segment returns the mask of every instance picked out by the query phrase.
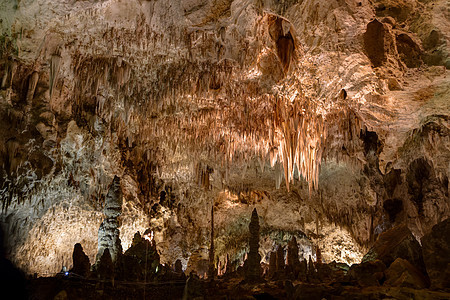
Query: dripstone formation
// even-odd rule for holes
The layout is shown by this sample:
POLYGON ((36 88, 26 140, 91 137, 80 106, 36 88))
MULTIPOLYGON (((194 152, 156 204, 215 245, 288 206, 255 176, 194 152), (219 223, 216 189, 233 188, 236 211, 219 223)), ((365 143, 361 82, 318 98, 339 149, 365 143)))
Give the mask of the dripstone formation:
POLYGON ((91 268, 90 262, 88 257, 84 252, 81 244, 77 243, 74 247, 73 256, 73 266, 71 270, 70 271, 76 274, 80 275, 84 277, 88 277, 90 273, 90 266, 91 268))
MULTIPOLYGON (((27 275, 31 299, 181 299, 186 286, 185 299, 450 299, 449 192, 450 160, 450 0, 214 0, 117 0, 87 1, 61 0, 0 0, 0 227, 5 233, 3 256, 27 275), (210 222, 211 201, 215 207, 210 222)), ((0 284, 6 284, 11 276, 0 263, 0 284)), ((0 298, 6 298, 0 285, 0 298)))
POLYGON ((260 266, 261 257, 259 253, 259 234, 260 228, 257 210, 255 208, 252 213, 251 220, 249 227, 250 235, 249 242, 250 250, 248 254, 248 257, 246 261, 244 266, 245 270, 245 276, 246 280, 250 281, 254 281, 260 279, 261 273, 261 264, 260 266))
POLYGON ((296 278, 300 270, 300 266, 299 255, 298 256, 299 249, 296 238, 294 236, 288 244, 287 259, 287 266, 290 272, 292 272, 296 278))
POLYGON ((106 196, 104 210, 105 218, 100 227, 98 233, 98 246, 97 261, 101 258, 105 249, 108 248, 112 260, 114 263, 122 252, 122 248, 119 236, 120 232, 118 228, 119 227, 118 218, 122 211, 122 197, 120 185, 120 177, 115 176, 106 196))

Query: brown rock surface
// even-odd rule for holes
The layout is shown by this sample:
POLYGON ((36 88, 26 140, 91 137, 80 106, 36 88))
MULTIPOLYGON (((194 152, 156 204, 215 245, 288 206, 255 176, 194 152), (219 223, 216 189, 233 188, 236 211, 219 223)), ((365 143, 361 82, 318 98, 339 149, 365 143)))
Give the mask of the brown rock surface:
POLYGON ((298 253, 299 249, 296 238, 294 236, 288 244, 287 256, 287 260, 286 264, 291 267, 293 268, 297 268, 299 264, 299 258, 298 253))
POLYGON ((386 265, 380 260, 376 260, 374 261, 364 262, 360 264, 356 264, 351 266, 348 272, 348 276, 357 282, 358 285, 363 287, 372 286, 380 286, 380 281, 384 278, 384 273, 383 273, 386 269, 386 265))
POLYGON ((427 272, 431 282, 431 288, 438 289, 450 289, 450 219, 447 219, 433 226, 433 227, 430 233, 426 234, 422 239, 422 245, 424 260, 427 272))
POLYGON ((386 266, 390 266, 397 258, 402 258, 407 260, 422 272, 426 274, 425 268, 423 260, 422 249, 420 245, 406 225, 400 225, 382 233, 374 244, 362 260, 362 262, 368 262, 377 260, 381 260, 386 266))
POLYGON ((177 259, 179 260, 176 260, 174 267, 174 271, 177 273, 183 273, 181 260, 177 259))
POLYGON ((284 252, 284 248, 280 245, 279 245, 276 252, 276 271, 279 272, 283 272, 285 267, 285 261, 284 252))
POLYGON ((90 262, 88 257, 84 252, 82 247, 80 243, 76 243, 78 244, 75 244, 72 257, 73 257, 73 266, 71 270, 71 272, 72 272, 85 277, 88 277, 90 273, 90 266, 91 268, 90 262))
POLYGON ((418 289, 422 289, 428 286, 427 282, 427 278, 416 268, 408 261, 401 258, 397 258, 390 266, 385 272, 386 280, 384 283, 384 285, 392 286, 407 287, 418 289))
POLYGON ((388 26, 375 19, 369 23, 368 23, 366 32, 364 34, 364 44, 365 50, 374 67, 379 67, 383 65, 388 59, 388 55, 395 55, 397 51, 396 48, 394 35, 391 32, 388 26))
POLYGON ((277 256, 275 251, 271 251, 273 252, 270 252, 269 263, 269 269, 268 273, 269 277, 271 277, 276 273, 277 269, 277 256))

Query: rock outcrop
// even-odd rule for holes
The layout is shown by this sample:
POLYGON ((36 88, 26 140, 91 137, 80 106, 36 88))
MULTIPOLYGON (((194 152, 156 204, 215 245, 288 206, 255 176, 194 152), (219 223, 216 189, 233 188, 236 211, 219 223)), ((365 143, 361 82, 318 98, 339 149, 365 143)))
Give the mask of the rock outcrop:
POLYGON ((385 270, 385 275, 386 279, 383 285, 391 286, 406 287, 418 289, 422 289, 428 287, 428 279, 415 267, 408 261, 402 258, 398 258, 393 262, 387 270, 385 270))
POLYGON ((88 277, 90 274, 90 269, 91 267, 90 262, 88 256, 84 253, 81 243, 76 243, 78 244, 75 244, 72 257, 73 257, 73 266, 71 270, 70 271, 84 277, 88 277))
POLYGON ((134 235, 133 242, 130 248, 125 251, 124 254, 119 256, 115 264, 115 279, 133 282, 134 281, 147 281, 154 280, 158 272, 162 270, 161 274, 163 278, 168 278, 167 280, 174 279, 171 277, 177 277, 178 280, 181 275, 183 275, 181 261, 177 261, 175 264, 175 271, 168 266, 163 267, 160 263, 160 257, 156 248, 156 243, 151 237, 151 231, 147 230, 142 238, 139 232, 134 235))
POLYGON ((447 219, 433 226, 433 227, 430 233, 427 234, 422 238, 423 256, 427 272, 431 282, 431 288, 436 289, 450 289, 450 219, 447 219))
POLYGON ((386 265, 380 260, 371 261, 365 262, 351 266, 348 272, 348 276, 357 282, 358 285, 362 287, 373 286, 379 286, 381 281, 384 276, 384 272, 386 269, 386 265))
POLYGON ((387 25, 376 19, 368 23, 366 32, 364 34, 364 45, 367 55, 372 63, 374 67, 379 67, 386 63, 389 55, 395 55, 397 51, 396 49, 395 38, 387 25))
POLYGON ((403 258, 419 269, 424 274, 426 274, 423 258, 422 249, 420 245, 406 225, 401 225, 382 233, 374 244, 362 260, 363 263, 377 260, 381 260, 388 268, 397 258, 403 258))

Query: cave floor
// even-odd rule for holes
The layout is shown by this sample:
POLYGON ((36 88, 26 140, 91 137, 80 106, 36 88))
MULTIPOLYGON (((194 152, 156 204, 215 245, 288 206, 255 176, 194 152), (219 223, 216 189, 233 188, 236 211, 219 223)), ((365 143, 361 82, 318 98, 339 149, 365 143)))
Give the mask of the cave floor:
POLYGON ((211 282, 203 280, 197 280, 187 284, 191 287, 186 289, 186 282, 182 281, 154 282, 145 284, 141 283, 120 281, 105 281, 58 277, 46 277, 29 280, 27 287, 30 299, 158 299, 296 299, 406 299, 450 299, 450 293, 405 287, 392 287, 378 286, 364 287, 352 286, 342 282, 337 282, 329 284, 319 283, 306 283, 298 281, 292 282, 287 280, 269 281, 263 281, 256 283, 245 283, 241 278, 236 278, 211 282))

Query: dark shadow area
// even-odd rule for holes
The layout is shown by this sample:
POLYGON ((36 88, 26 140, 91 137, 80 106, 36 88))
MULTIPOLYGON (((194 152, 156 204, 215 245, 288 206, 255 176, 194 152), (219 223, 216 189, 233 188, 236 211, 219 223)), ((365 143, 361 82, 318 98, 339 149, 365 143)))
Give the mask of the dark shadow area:
POLYGON ((2 226, 0 226, 0 299, 28 299, 28 295, 26 287, 26 282, 24 274, 20 270, 14 266, 12 262, 6 258, 4 243, 5 238, 2 226))

